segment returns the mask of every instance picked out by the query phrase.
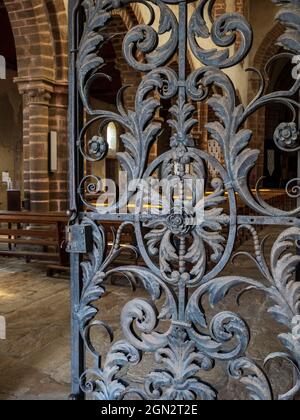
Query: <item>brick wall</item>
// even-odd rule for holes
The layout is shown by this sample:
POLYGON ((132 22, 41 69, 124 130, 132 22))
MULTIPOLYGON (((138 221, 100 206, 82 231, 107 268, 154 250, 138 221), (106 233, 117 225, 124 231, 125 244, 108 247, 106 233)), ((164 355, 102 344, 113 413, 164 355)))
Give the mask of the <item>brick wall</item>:
POLYGON ((14 36, 16 48, 18 69, 18 76, 16 80, 19 86, 19 91, 23 98, 23 149, 24 171, 24 196, 31 209, 35 211, 63 210, 67 209, 67 134, 66 130, 67 124, 67 16, 63 0, 4 0, 8 13, 14 36), (55 174, 49 174, 48 165, 48 138, 50 130, 56 130, 58 134, 59 171, 55 174))
MULTIPOLYGON (((235 12, 240 14, 243 15, 247 20, 248 18, 249 11, 248 8, 248 0, 235 0, 235 12)), ((237 39, 235 45, 235 50, 238 50, 240 46, 241 42, 241 39, 240 34, 237 34, 237 39)))
POLYGON ((216 18, 222 15, 226 12, 226 0, 216 0, 214 7, 214 17, 216 18))
POLYGON ((54 42, 51 36, 51 27, 50 22, 44 1, 36 0, 4 0, 9 16, 15 40, 18 64, 18 77, 40 77, 41 75, 45 78, 54 79, 55 75, 54 66, 54 42))

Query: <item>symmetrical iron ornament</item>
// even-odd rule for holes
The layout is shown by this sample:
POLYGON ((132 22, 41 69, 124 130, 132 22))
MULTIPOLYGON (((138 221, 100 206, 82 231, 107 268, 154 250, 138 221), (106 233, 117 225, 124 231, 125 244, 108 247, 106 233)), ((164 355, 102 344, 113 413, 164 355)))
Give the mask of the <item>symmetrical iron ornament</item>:
MULTIPOLYGON (((256 195, 252 193, 248 181, 250 172, 257 163, 260 151, 251 149, 252 130, 244 128, 249 117, 259 109, 273 102, 287 106, 293 113, 293 120, 280 125, 274 134, 275 145, 287 152, 300 150, 298 123, 299 102, 294 99, 300 88, 299 77, 289 91, 265 93, 264 75, 255 70, 261 80, 261 87, 256 97, 246 106, 237 104, 235 87, 224 69, 232 67, 244 60, 250 50, 253 36, 251 26, 244 17, 236 13, 225 14, 215 19, 213 11, 215 0, 84 0, 70 2, 70 142, 71 226, 81 225, 84 232, 93 231, 93 250, 84 258, 74 246, 72 257, 73 381, 74 399, 86 396, 101 400, 118 400, 130 397, 159 400, 215 400, 218 394, 213 385, 202 379, 204 373, 212 371, 220 360, 227 365, 229 376, 246 387, 250 398, 257 400, 271 400, 277 397, 264 369, 246 355, 251 336, 247 323, 236 313, 225 311, 217 313, 209 323, 202 302, 207 296, 211 305, 218 305, 233 287, 245 285, 245 291, 255 289, 263 292, 271 303, 269 312, 285 328, 279 339, 285 351, 268 355, 266 363, 276 358, 284 359, 292 364, 294 371, 292 388, 278 398, 282 400, 293 399, 300 389, 300 286, 294 276, 300 257, 295 250, 300 237, 299 207, 288 211, 275 208, 263 200, 258 184, 256 195), (105 158, 109 149, 102 131, 111 121, 123 127, 123 151, 118 154, 119 165, 127 173, 128 183, 136 179, 148 180, 154 173, 179 185, 178 197, 170 196, 168 214, 150 214, 143 210, 143 198, 140 203, 141 209, 137 214, 122 214, 119 210, 128 204, 128 195, 120 195, 119 202, 100 215, 95 201, 88 198, 101 195, 101 179, 84 172, 85 162, 97 162, 105 158), (122 100, 125 86, 117 96, 117 112, 93 108, 90 98, 90 89, 95 80, 110 76, 101 72, 105 62, 101 55, 102 46, 108 41, 105 29, 117 10, 135 4, 146 7, 150 21, 129 29, 123 40, 123 56, 132 68, 144 74, 136 93, 134 110, 125 110, 122 100), (123 275, 134 287, 138 281, 149 297, 130 300, 120 311, 122 339, 115 341, 112 327, 97 319, 98 301, 105 293, 107 280, 116 274, 123 275), (222 276, 222 271, 231 259, 238 232, 246 228, 254 239, 254 254, 249 256, 256 264, 262 276, 261 281, 249 278, 242 273, 227 277, 222 276), (216 121, 205 126, 211 136, 220 146, 224 157, 224 163, 195 146, 192 129, 196 123, 194 105, 205 100, 216 114, 216 121), (172 101, 170 125, 173 131, 169 150, 149 163, 150 148, 157 139, 162 128, 155 116, 164 98, 172 101), (204 194, 204 216, 201 223, 191 223, 195 215, 184 206, 183 184, 185 179, 204 179, 203 190, 210 190, 210 194, 204 194), (256 230, 256 225, 277 225, 286 227, 273 245, 269 262, 266 258, 256 230), (153 370, 146 374, 142 384, 133 386, 126 374, 131 365, 138 366, 148 352, 153 355, 153 370), (94 336, 98 328, 104 328, 112 341, 104 360, 95 347, 94 336), (119 266, 113 264, 124 250, 129 249, 139 254, 144 264, 119 266), (102 221, 121 221, 121 225, 109 250, 102 221), (121 246, 124 229, 133 225, 137 247, 121 246), (236 194, 257 215, 243 216, 237 213, 236 194), (186 76, 188 49, 199 63, 199 68, 186 76), (99 134, 88 139, 89 127, 98 124, 99 134), (217 47, 207 50, 200 45, 205 37, 217 47), (207 166, 212 166, 218 175, 208 182, 207 166), (175 58, 178 63, 178 73, 167 65, 175 58), (86 360, 91 355, 94 365, 88 368, 86 360), (157 14, 161 19, 155 27, 157 14)), ((278 41, 292 55, 300 55, 300 0, 272 0, 280 6, 276 19, 287 28, 278 41)), ((296 178, 287 185, 288 194, 299 195, 299 184, 296 178)))

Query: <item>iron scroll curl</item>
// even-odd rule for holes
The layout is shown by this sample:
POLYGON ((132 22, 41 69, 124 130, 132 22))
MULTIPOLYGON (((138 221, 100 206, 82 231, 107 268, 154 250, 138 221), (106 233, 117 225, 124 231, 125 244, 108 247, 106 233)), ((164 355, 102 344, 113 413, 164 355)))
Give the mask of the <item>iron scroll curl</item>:
MULTIPOLYGON (((265 369, 249 358, 247 352, 251 338, 249 327, 239 314, 224 310, 218 313, 209 321, 201 303, 207 297, 211 306, 218 305, 234 287, 260 291, 273 302, 268 312, 289 331, 280 335, 279 340, 285 349, 282 353, 273 353, 266 357, 266 364, 277 358, 286 359, 295 371, 292 388, 277 398, 282 400, 293 399, 300 389, 300 348, 299 335, 295 334, 295 319, 300 319, 300 287, 292 275, 300 261, 292 250, 295 242, 300 240, 299 208, 289 211, 277 209, 264 202, 259 193, 253 194, 248 181, 251 170, 257 163, 260 151, 251 148, 252 132, 244 126, 254 112, 272 102, 285 104, 297 115, 300 105, 294 98, 300 87, 300 79, 288 91, 265 94, 263 74, 259 74, 262 84, 256 97, 247 105, 237 104, 235 86, 224 70, 240 63, 249 53, 253 36, 252 29, 246 18, 236 13, 214 17, 214 0, 187 1, 175 0, 84 0, 80 3, 84 18, 82 34, 78 42, 76 71, 78 95, 90 120, 82 125, 77 142, 78 151, 85 161, 99 162, 107 157, 107 146, 102 131, 111 120, 121 125, 124 131, 122 136, 123 150, 118 156, 120 167, 127 172, 129 181, 136 179, 146 180, 155 172, 165 174, 169 180, 175 179, 181 189, 186 178, 207 177, 206 166, 211 165, 218 174, 204 188, 210 187, 210 193, 204 197, 204 220, 198 225, 187 223, 195 216, 186 211, 176 212, 175 200, 171 201, 168 213, 156 217, 142 212, 124 221, 116 232, 109 250, 105 232, 96 206, 86 201, 86 192, 96 195, 101 193, 101 180, 87 173, 78 185, 78 192, 85 210, 78 218, 79 223, 90 226, 93 232, 93 250, 81 264, 83 286, 79 306, 74 309, 85 346, 92 356, 94 364, 77 378, 84 393, 100 400, 121 400, 133 394, 142 399, 213 400, 219 395, 212 384, 208 384, 202 377, 214 369, 216 362, 226 363, 230 379, 239 381, 247 390, 250 398, 257 400, 273 400, 276 396, 265 369), (129 66, 144 74, 136 93, 134 110, 125 109, 122 99, 126 86, 117 95, 115 112, 92 108, 90 100, 90 89, 92 84, 110 76, 105 73, 101 50, 106 41, 105 28, 120 8, 146 6, 149 22, 140 22, 128 31, 123 40, 123 55, 129 66), (120 312, 122 340, 115 340, 111 326, 97 320, 99 309, 95 304, 105 293, 107 280, 121 272, 133 288, 139 283, 149 297, 135 298, 126 303, 120 312), (233 256, 237 231, 247 229, 253 237, 254 254, 246 254, 256 265, 262 277, 259 281, 240 275, 223 277, 222 272, 233 256), (216 121, 207 124, 206 130, 220 146, 224 157, 223 163, 196 146, 192 130, 196 123, 195 108, 199 102, 206 102, 216 115, 216 121), (170 120, 164 122, 172 128, 168 151, 149 164, 150 147, 156 142, 163 125, 154 119, 163 99, 171 100, 170 120), (281 233, 273 245, 269 264, 264 254, 264 241, 261 243, 254 225, 260 219, 274 218, 280 225, 290 224, 291 218, 295 225, 281 233), (122 370, 141 364, 146 353, 151 353, 158 368, 148 373, 139 387, 134 386, 121 374, 122 370), (104 329, 112 342, 104 358, 95 349, 91 329, 104 329), (125 248, 142 258, 143 266, 112 267, 125 248), (124 228, 130 225, 135 229, 137 246, 120 247, 124 228), (240 221, 236 203, 236 195, 257 214, 240 221), (186 75, 188 48, 199 63, 199 68, 186 75), (98 135, 93 138, 87 137, 91 125, 98 126, 98 135), (200 42, 209 38, 216 47, 206 50, 200 42), (178 73, 169 64, 178 61, 178 73)), ((276 18, 288 29, 278 42, 294 54, 300 54, 300 1, 273 1, 281 6, 276 18)), ((274 136, 275 144, 285 149, 298 150, 299 133, 295 118, 276 130, 274 136)), ((111 215, 127 204, 124 196, 107 213, 111 215)))

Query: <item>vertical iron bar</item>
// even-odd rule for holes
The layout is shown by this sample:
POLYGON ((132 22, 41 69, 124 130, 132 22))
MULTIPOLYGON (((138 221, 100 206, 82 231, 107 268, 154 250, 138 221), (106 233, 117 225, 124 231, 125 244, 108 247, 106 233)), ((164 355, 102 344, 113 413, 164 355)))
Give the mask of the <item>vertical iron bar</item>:
POLYGON ((185 1, 181 1, 179 4, 179 54, 178 52, 179 58, 179 97, 180 105, 186 101, 186 89, 185 85, 186 79, 186 63, 187 41, 187 5, 185 1))
MULTIPOLYGON (((78 151, 77 144, 78 135, 83 123, 83 108, 78 94, 76 72, 76 57, 78 42, 83 27, 82 16, 79 12, 81 0, 71 0, 69 3, 69 103, 69 183, 70 205, 70 215, 77 214, 82 210, 80 202, 78 198, 77 189, 79 182, 83 175, 83 161, 78 151)), ((70 257, 71 271, 71 348, 72 355, 71 358, 71 399, 84 400, 84 394, 80 387, 80 378, 84 371, 85 363, 84 343, 80 333, 79 323, 76 314, 81 295, 82 285, 81 271, 80 267, 81 259, 81 255, 72 253, 70 257)))
MULTIPOLYGON (((182 110, 184 105, 186 101, 186 64, 187 42, 187 5, 186 1, 181 1, 179 4, 179 44, 178 48, 179 66, 179 109, 182 110)), ((181 278, 178 285, 179 289, 179 308, 178 313, 179 317, 179 321, 184 322, 185 320, 185 311, 187 300, 187 290, 185 282, 183 279, 184 274, 181 269, 180 274, 181 278)), ((180 247, 184 246, 181 239, 181 241, 180 247)))
MULTIPOLYGON (((300 150, 297 155, 297 182, 299 186, 300 174, 300 150)), ((300 282, 300 265, 299 263, 296 269, 296 280, 300 282)), ((298 107, 298 130, 300 130, 300 110, 298 107)), ((297 200, 297 206, 299 209, 300 205, 300 195, 297 200)), ((297 249, 297 254, 300 255, 300 250, 298 246, 297 249)), ((300 103, 300 91, 298 94, 298 99, 300 103)))
MULTIPOLYGON (((300 172, 300 150, 297 154, 297 182, 299 186, 300 172)), ((296 281, 300 282, 300 264, 298 264, 296 268, 296 281)), ((293 378, 295 382, 296 383, 298 379, 298 373, 296 369, 297 368, 294 368, 293 373, 293 378)), ((300 110, 298 107, 298 131, 300 128, 300 110)), ((297 244, 299 245, 296 247, 296 251, 297 255, 300 255, 300 247, 299 249, 300 244, 298 240, 297 244)), ((300 205, 300 195, 297 199, 297 206, 299 209, 300 205)), ((300 103, 300 91, 298 94, 299 101, 300 103)), ((297 396, 299 397, 300 393, 298 392, 297 396)), ((296 399, 296 398, 297 397, 293 398, 296 399)))

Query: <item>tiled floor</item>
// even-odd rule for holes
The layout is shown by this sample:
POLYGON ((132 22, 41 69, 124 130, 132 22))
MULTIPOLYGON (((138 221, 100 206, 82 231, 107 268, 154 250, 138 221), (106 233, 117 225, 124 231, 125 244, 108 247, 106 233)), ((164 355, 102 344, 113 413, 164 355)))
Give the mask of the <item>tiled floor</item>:
MULTIPOLYGON (((7 323, 7 339, 0 342, 0 399, 66 399, 70 391, 70 337, 69 322, 70 318, 69 299, 69 280, 65 278, 46 278, 45 266, 38 264, 27 264, 20 260, 0 259, 0 315, 5 316, 7 323)), ((280 329, 275 321, 266 313, 268 304, 262 295, 255 293, 243 296, 240 309, 238 309, 235 300, 240 290, 235 290, 218 307, 218 311, 227 309, 237 311, 250 323, 253 338, 247 354, 260 364, 270 352, 282 350, 276 336, 280 329)), ((101 303, 101 318, 111 324, 116 330, 116 339, 120 338, 119 321, 120 311, 131 295, 130 288, 123 286, 108 286, 108 293, 101 303)), ((216 368, 210 373, 204 375, 203 379, 211 383, 218 389, 220 399, 234 398, 246 398, 241 386, 228 378, 226 364, 217 363, 216 368)), ((275 363, 270 369, 270 375, 274 384, 279 378, 281 387, 275 389, 282 393, 290 387, 290 368, 280 363, 275 363)), ((146 356, 142 365, 127 373, 135 382, 140 383, 144 375, 155 367, 152 357, 146 356)), ((238 267, 229 265, 225 274, 240 273, 249 276, 257 277, 257 273, 250 260, 241 260, 238 267)), ((250 243, 243 246, 244 251, 253 249, 250 243)), ((136 293, 142 296, 146 293, 139 288, 136 293)), ((208 318, 215 312, 208 308, 208 318)), ((274 241, 270 239, 268 247, 274 241)))

